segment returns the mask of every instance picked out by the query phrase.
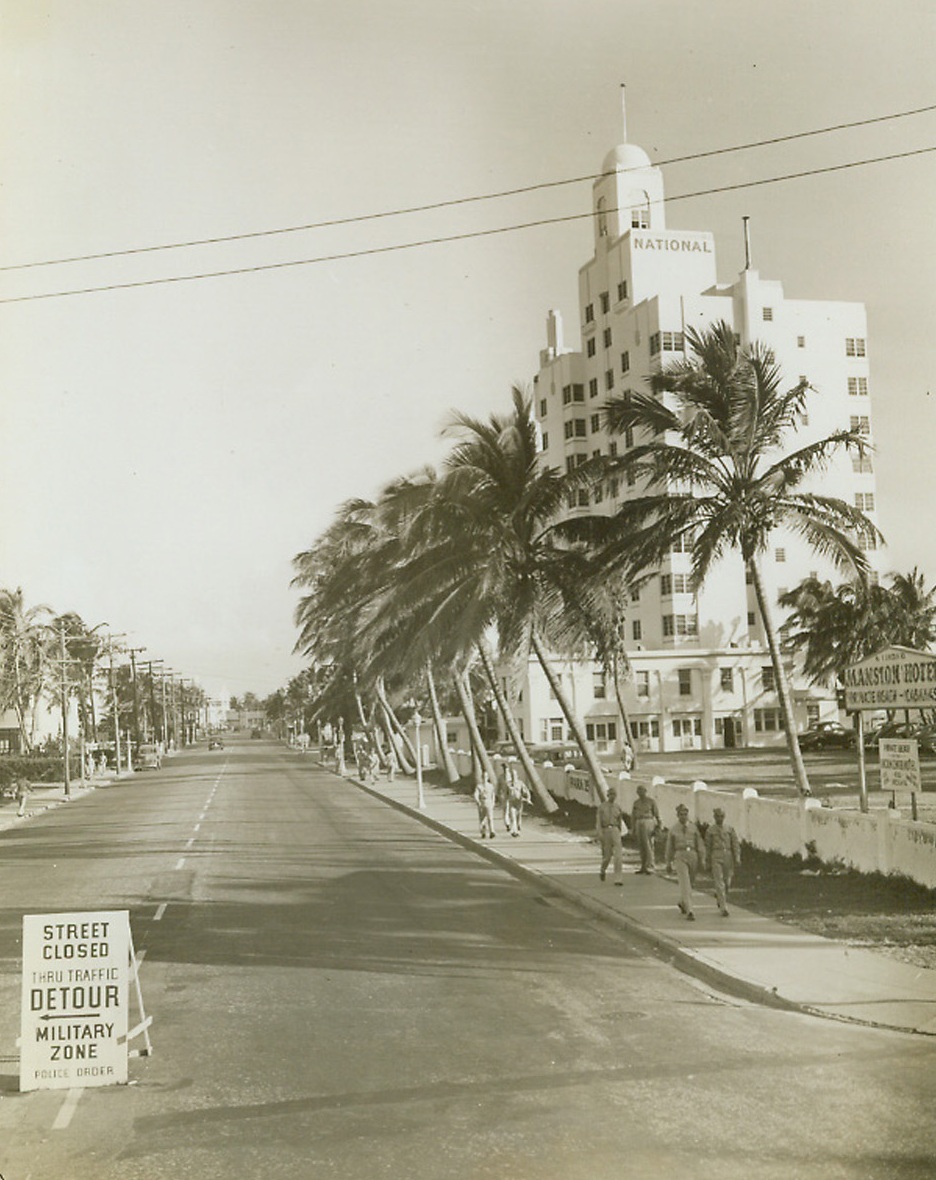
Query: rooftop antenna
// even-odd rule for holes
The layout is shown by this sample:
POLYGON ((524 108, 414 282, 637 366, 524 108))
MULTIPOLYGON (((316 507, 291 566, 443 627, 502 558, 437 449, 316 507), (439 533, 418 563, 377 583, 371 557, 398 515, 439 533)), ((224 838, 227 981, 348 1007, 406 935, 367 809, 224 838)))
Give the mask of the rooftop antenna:
POLYGON ((743 216, 743 227, 745 254, 745 270, 749 270, 752 268, 751 245, 749 223, 750 219, 749 216, 743 216))
POLYGON ((620 94, 623 134, 622 142, 628 142, 627 135, 626 93, 626 86, 622 83, 620 86, 620 94))

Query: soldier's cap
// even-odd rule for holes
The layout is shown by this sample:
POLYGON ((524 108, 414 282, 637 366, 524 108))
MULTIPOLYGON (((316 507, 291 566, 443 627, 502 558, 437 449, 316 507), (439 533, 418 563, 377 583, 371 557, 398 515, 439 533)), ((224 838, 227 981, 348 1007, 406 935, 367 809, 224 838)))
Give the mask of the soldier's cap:
POLYGON ((713 811, 713 816, 717 817, 718 816, 725 817, 725 811, 721 808, 714 808, 713 811))

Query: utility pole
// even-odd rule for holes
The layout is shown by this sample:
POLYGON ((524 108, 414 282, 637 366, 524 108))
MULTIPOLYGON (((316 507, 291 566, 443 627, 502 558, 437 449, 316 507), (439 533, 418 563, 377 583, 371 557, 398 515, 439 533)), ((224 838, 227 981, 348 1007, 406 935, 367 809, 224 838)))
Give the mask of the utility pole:
MULTIPOLYGON (((119 702, 114 671, 114 639, 126 638, 125 633, 117 635, 107 635, 107 646, 109 662, 109 682, 114 722, 116 771, 119 778, 121 767, 120 718, 119 702)), ((128 770, 129 768, 129 756, 128 758, 128 770)))
POLYGON ((171 669, 163 667, 161 677, 162 712, 163 740, 166 752, 168 752, 169 746, 169 722, 167 708, 166 681, 167 675, 171 674, 171 669))
MULTIPOLYGON (((130 647, 128 651, 131 663, 133 733, 133 740, 138 750, 141 742, 139 707, 135 657, 137 653, 145 651, 145 647, 130 647)), ((132 766, 132 750, 128 758, 128 764, 132 766)))
POLYGON ((155 691, 153 677, 153 665, 164 663, 162 659, 146 661, 148 669, 149 679, 149 691, 151 715, 154 734, 154 740, 157 736, 155 691))
POLYGON ((70 798, 71 794, 70 766, 69 755, 67 667, 65 627, 60 625, 61 683, 62 733, 63 745, 64 793, 66 798, 70 798))

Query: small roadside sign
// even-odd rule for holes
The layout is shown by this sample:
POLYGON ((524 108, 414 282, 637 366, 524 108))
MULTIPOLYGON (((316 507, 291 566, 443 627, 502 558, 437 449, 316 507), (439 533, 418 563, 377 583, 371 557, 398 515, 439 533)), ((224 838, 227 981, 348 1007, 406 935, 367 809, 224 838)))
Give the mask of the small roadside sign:
POLYGON ((879 743, 879 762, 882 790, 898 793, 903 792, 918 793, 922 790, 917 740, 908 739, 888 739, 880 738, 879 743))
POLYGON ((24 1091, 123 1084, 128 1081, 128 1049, 129 971, 131 947, 128 911, 95 911, 91 912, 27 915, 23 919, 23 951, 20 1090, 24 1091))

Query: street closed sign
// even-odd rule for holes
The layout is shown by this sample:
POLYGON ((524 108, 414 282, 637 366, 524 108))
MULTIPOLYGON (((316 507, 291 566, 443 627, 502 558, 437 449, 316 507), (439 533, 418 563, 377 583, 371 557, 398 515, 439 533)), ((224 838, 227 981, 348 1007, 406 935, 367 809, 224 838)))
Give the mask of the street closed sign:
POLYGON ((845 673, 845 707, 847 711, 907 708, 931 708, 936 706, 936 656, 899 646, 892 646, 847 669, 845 673))
POLYGON ((130 943, 129 915, 126 910, 23 916, 23 954, 20 1087, 22 1091, 107 1085, 126 1083, 128 1076, 128 990, 130 943))

